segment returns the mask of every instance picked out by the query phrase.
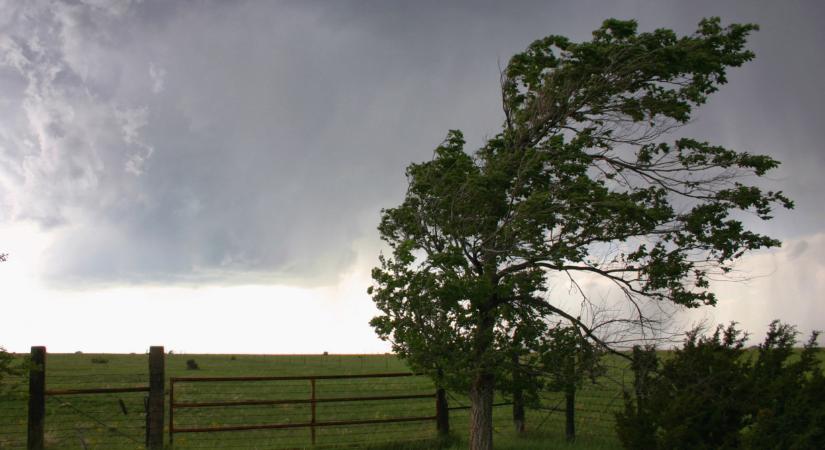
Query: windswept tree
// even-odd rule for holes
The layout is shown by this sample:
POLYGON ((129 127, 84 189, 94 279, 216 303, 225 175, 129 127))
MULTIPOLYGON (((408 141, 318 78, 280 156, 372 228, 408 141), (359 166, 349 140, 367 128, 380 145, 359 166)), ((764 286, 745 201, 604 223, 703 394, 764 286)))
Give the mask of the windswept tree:
MULTIPOLYGON (((411 164, 407 169, 408 189, 401 205, 383 211, 378 231, 393 253, 381 256, 369 291, 382 314, 371 322, 379 336, 392 342, 394 350, 419 370, 429 371, 445 387, 468 390, 471 401, 471 449, 492 448, 492 399, 496 382, 511 362, 513 334, 540 335, 551 321, 569 320, 598 344, 599 338, 580 318, 561 307, 560 299, 547 294, 555 274, 598 276, 614 284, 632 305, 644 300, 693 307, 717 303, 708 283, 712 276, 728 274, 734 261, 750 250, 780 245, 779 241, 747 229, 737 214, 743 210, 762 220, 770 219, 773 207, 793 207, 784 195, 747 184, 749 177, 762 176, 779 164, 770 157, 733 150, 691 138, 668 139, 668 132, 690 121, 699 106, 726 81, 726 71, 754 58, 746 46, 747 37, 757 26, 735 24, 723 27, 718 18, 701 20, 695 34, 680 37, 666 28, 640 34, 634 21, 606 20, 589 42, 575 43, 557 35, 538 40, 511 59, 502 74, 503 129, 476 151, 467 153, 462 132, 451 130, 430 161, 411 164)), ((645 309, 638 308, 641 324, 645 309)))

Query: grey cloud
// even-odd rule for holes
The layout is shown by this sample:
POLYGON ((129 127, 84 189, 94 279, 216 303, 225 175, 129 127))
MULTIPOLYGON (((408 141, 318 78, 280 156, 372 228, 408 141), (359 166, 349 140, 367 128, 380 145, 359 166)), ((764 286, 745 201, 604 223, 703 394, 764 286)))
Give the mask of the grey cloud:
MULTIPOLYGON (((721 14, 727 20, 751 20, 750 8, 706 6, 685 13, 678 4, 602 3, 433 4, 401 2, 268 3, 202 2, 196 7, 178 1, 122 2, 104 9, 85 2, 58 5, 31 3, 2 9, 0 49, 0 114, 16 119, 0 122, 0 181, 4 220, 33 219, 55 228, 58 237, 43 275, 55 284, 134 283, 328 282, 354 261, 356 238, 374 238, 379 209, 397 204, 404 190, 404 166, 427 158, 449 128, 463 128, 472 147, 496 132, 501 121, 498 92, 498 66, 534 39, 554 32, 583 40, 605 17, 639 17, 642 28, 673 27, 688 33, 703 15, 721 14)), ((806 199, 807 183, 824 187, 814 174, 825 162, 808 148, 823 133, 809 121, 792 122, 811 107, 793 89, 787 96, 753 96, 771 82, 745 67, 722 92, 725 101, 707 106, 708 120, 695 124, 695 131, 738 148, 740 144, 801 161, 787 169, 807 168, 794 189, 806 199), (786 154, 787 136, 804 136, 792 145, 796 153, 786 154), (760 112, 769 100, 780 116, 760 112), (773 130, 763 126, 765 121, 781 120, 773 130)), ((773 42, 788 25, 765 15, 755 18, 770 35, 758 39, 757 55, 770 67, 790 57, 773 42)), ((819 213, 805 213, 796 232, 811 232, 819 213)), ((815 33, 815 23, 804 22, 799 33, 815 33)), ((812 69, 822 70, 821 57, 809 56, 812 69)), ((814 80, 796 73, 786 83, 814 80)), ((799 20, 810 14, 798 9, 799 20)))
POLYGON ((821 294, 825 288, 825 233, 817 233, 803 240, 788 240, 785 247, 781 250, 750 255, 744 258, 738 268, 741 276, 745 277, 743 281, 732 283, 714 283, 714 289, 720 298, 716 308, 686 312, 685 317, 698 317, 702 314, 711 317, 715 323, 737 322, 756 337, 762 336, 768 325, 774 318, 797 326, 805 339, 812 330, 822 329, 823 324, 821 319, 825 313, 825 304, 821 301, 821 294))
POLYGON ((788 257, 790 260, 796 259, 801 256, 807 251, 809 247, 809 243, 805 240, 800 240, 802 241, 797 242, 789 252, 788 257))

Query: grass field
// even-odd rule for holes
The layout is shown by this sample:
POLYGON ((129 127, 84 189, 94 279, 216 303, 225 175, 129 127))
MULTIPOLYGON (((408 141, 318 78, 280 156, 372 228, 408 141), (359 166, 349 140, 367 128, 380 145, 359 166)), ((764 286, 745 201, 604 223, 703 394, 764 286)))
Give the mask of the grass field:
MULTIPOLYGON (((618 446, 614 433, 613 412, 621 408, 621 385, 630 381, 630 376, 617 366, 596 385, 586 385, 577 396, 577 442, 571 446, 564 441, 564 414, 551 408, 564 406, 560 395, 549 393, 544 396, 541 409, 527 411, 527 433, 518 436, 512 431, 510 406, 497 407, 494 412, 496 449, 612 449, 618 446)), ((116 394, 59 396, 46 398, 46 443, 48 449, 143 449, 144 435, 144 393, 116 394)), ((166 377, 278 376, 381 373, 410 371, 404 363, 391 355, 308 355, 264 356, 250 355, 168 355, 166 359, 166 377), (186 369, 190 358, 197 362, 199 370, 186 369)), ((48 390, 139 386, 147 384, 148 355, 48 354, 46 380, 48 390)), ((317 428, 316 448, 349 447, 426 449, 435 447, 435 423, 428 422, 317 428)), ((175 409, 175 428, 308 422, 311 413, 309 404, 175 409)), ((175 389, 176 402, 294 399, 308 399, 311 393, 309 381, 195 383, 176 383, 175 389)), ((309 428, 296 429, 175 434, 174 449, 214 448, 265 449, 310 447, 309 428)), ((352 403, 318 403, 316 413, 318 421, 351 420, 435 415, 434 398, 397 401, 379 401, 352 403)), ((316 391, 317 398, 422 394, 434 393, 433 383, 423 377, 317 380, 316 391)), ((26 399, 20 396, 0 399, 0 449, 26 448, 26 399)), ((455 410, 450 412, 451 430, 455 438, 449 448, 467 448, 468 410, 455 410)), ((468 405, 465 394, 449 393, 448 399, 451 407, 468 405)))

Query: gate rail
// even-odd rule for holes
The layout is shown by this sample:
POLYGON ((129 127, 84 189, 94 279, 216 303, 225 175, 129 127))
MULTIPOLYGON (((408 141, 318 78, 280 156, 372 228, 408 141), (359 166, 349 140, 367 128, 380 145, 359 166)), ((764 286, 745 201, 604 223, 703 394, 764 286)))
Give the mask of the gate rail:
POLYGON ((44 390, 45 396, 82 395, 95 394, 127 393, 136 392, 150 392, 150 388, 147 384, 147 386, 120 388, 103 388, 81 389, 44 390))

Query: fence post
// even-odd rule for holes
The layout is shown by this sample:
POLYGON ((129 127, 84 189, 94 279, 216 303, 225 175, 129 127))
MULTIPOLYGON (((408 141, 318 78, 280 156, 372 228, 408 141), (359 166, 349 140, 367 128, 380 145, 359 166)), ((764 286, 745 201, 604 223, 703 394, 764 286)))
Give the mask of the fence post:
POLYGON ((31 349, 31 366, 29 369, 29 392, 27 446, 27 450, 42 450, 44 446, 45 399, 45 380, 46 358, 46 347, 42 346, 33 346, 31 349))
POLYGON ((449 412, 445 389, 439 387, 436 392, 436 422, 438 435, 443 438, 449 435, 449 412))
POLYGON ((575 440, 575 386, 569 387, 566 390, 565 394, 566 402, 566 438, 569 443, 575 440))
POLYGON ((148 446, 150 450, 163 450, 164 404, 165 362, 164 346, 151 346, 149 356, 149 380, 150 386, 148 406, 148 418, 147 422, 148 446))
POLYGON ((173 445, 175 430, 174 426, 175 394, 174 395, 175 387, 175 382, 174 378, 170 378, 169 397, 169 415, 168 424, 169 442, 169 446, 173 445))

